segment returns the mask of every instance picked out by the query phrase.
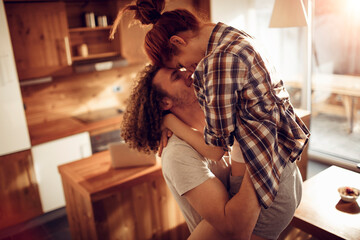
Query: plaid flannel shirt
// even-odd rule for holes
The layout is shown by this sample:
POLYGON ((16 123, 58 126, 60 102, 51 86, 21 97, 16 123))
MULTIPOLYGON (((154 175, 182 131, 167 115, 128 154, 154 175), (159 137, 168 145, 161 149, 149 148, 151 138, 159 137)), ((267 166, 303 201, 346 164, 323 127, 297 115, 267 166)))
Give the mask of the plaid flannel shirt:
POLYGON ((226 149, 233 144, 234 138, 239 142, 243 155, 260 203, 263 207, 268 208, 273 201, 277 193, 281 174, 288 161, 293 162, 298 159, 308 141, 310 134, 306 126, 295 113, 289 100, 289 96, 282 82, 269 62, 260 53, 253 38, 244 32, 238 30, 219 22, 213 30, 208 45, 206 55, 199 63, 194 73, 194 84, 197 96, 205 114, 206 120, 206 126, 204 132, 205 140, 208 144, 222 146, 226 149))

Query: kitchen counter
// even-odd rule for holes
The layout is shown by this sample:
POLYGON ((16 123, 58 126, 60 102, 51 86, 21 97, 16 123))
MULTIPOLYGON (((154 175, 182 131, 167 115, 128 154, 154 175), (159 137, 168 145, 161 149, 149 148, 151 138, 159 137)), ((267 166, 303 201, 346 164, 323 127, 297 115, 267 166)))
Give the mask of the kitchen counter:
MULTIPOLYGON (((50 141, 65 137, 79 133, 104 128, 115 125, 120 123, 122 119, 122 114, 119 114, 116 116, 97 121, 90 121, 88 122, 79 120, 78 118, 74 117, 65 118, 31 126, 28 126, 31 141, 31 145, 33 146, 50 141)), ((295 109, 295 111, 298 115, 309 126, 310 119, 310 115, 308 111, 300 109, 295 109)))
POLYGON ((79 133, 104 128, 115 125, 120 123, 122 119, 122 115, 120 114, 116 116, 98 121, 90 122, 85 122, 78 119, 74 117, 65 118, 31 126, 28 126, 30 137, 32 147, 33 146, 50 141, 65 137, 79 133))
POLYGON ((96 201, 114 193, 123 188, 134 186, 135 184, 151 180, 151 178, 162 177, 161 165, 158 161, 154 166, 133 167, 118 169, 111 168, 111 159, 109 151, 102 151, 102 152, 94 154, 90 157, 77 161, 62 165, 58 167, 59 171, 63 178, 66 178, 68 182, 77 188, 80 193, 94 201, 96 201))
POLYGON ((51 82, 40 85, 34 85, 22 86, 22 90, 23 102, 26 107, 26 117, 32 146, 86 131, 90 131, 113 126, 118 126, 122 118, 121 113, 117 108, 124 110, 126 106, 125 102, 131 91, 133 81, 137 73, 141 71, 145 65, 144 61, 136 63, 131 63, 127 66, 118 68, 114 68, 110 70, 84 74, 76 74, 66 77, 56 78, 51 82))
POLYGON ((162 175, 160 163, 150 166, 115 169, 111 167, 111 158, 108 150, 95 154, 88 158, 62 165, 58 167, 62 180, 65 196, 67 213, 72 239, 142 239, 186 239, 189 235, 188 228, 177 204, 166 185, 162 175))

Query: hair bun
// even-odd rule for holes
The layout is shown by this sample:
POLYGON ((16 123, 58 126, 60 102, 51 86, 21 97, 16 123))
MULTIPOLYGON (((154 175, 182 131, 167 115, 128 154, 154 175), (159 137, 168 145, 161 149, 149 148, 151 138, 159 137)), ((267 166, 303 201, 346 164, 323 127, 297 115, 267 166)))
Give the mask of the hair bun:
POLYGON ((163 0, 137 0, 136 4, 137 8, 135 16, 135 19, 137 19, 143 24, 154 24, 158 21, 161 16, 161 12, 162 12, 165 6, 165 1, 163 0))

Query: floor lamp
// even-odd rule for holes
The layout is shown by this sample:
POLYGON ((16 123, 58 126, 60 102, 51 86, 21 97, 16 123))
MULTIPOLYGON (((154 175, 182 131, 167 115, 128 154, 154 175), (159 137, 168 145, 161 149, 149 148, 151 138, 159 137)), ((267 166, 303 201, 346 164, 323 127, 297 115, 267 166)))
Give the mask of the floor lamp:
POLYGON ((307 52, 306 75, 306 81, 303 81, 302 88, 302 93, 301 108, 311 111, 311 76, 312 71, 311 67, 312 37, 312 30, 311 26, 312 18, 312 0, 307 0, 307 13, 304 5, 303 0, 275 0, 274 6, 269 26, 271 28, 303 27, 308 26, 307 31, 307 52))

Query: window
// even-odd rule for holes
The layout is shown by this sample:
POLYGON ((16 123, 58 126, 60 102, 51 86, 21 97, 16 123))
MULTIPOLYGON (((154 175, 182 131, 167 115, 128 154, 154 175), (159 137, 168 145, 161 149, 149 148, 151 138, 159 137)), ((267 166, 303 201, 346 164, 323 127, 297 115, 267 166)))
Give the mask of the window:
POLYGON ((360 162, 360 127, 359 123, 360 93, 360 1, 356 0, 316 0, 315 5, 313 28, 313 50, 314 58, 313 67, 312 126, 314 132, 310 147, 314 151, 320 152, 334 157, 339 158, 352 162, 360 162))
MULTIPOLYGON (((281 75, 291 97, 292 104, 297 108, 301 107, 302 98, 306 97, 312 101, 312 116, 310 130, 312 134, 309 147, 311 155, 319 156, 326 161, 340 160, 340 164, 345 163, 355 165, 360 162, 360 65, 360 0, 311 0, 315 3, 313 8, 312 51, 312 57, 311 90, 307 96, 302 94, 302 89, 307 77, 307 27, 279 28, 269 28, 269 24, 273 7, 275 0, 246 0, 242 1, 232 0, 221 1, 211 0, 211 14, 212 22, 220 21, 247 32, 259 40, 263 45, 272 61, 281 75)), ((308 0, 304 0, 305 7, 308 0)))

